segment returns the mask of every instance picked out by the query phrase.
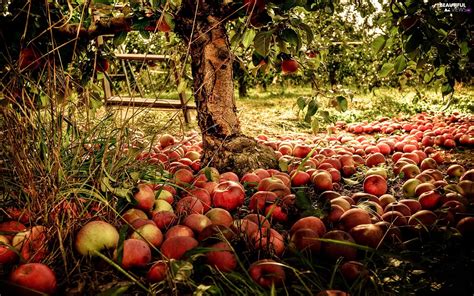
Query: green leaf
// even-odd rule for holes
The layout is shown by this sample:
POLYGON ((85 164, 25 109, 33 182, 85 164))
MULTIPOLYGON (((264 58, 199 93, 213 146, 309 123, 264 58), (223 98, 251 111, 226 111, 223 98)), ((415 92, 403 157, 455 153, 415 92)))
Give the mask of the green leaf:
POLYGON ((348 108, 348 102, 346 98, 342 96, 337 96, 337 98, 336 99, 339 106, 339 110, 343 112, 345 112, 348 108))
POLYGON ((252 29, 248 28, 244 33, 242 37, 242 43, 244 47, 244 48, 248 48, 250 46, 254 39, 256 35, 256 31, 252 29))
POLYGON ((98 296, 119 296, 124 294, 129 288, 132 284, 129 284, 125 285, 117 285, 104 291, 99 294, 96 295, 98 296))
POLYGON ((443 77, 445 76, 445 68, 446 67, 443 66, 439 67, 435 74, 436 76, 443 77))
POLYGON ((395 71, 395 73, 399 74, 400 73, 406 68, 406 60, 403 54, 399 56, 396 59, 393 67, 395 71))
POLYGON ((376 40, 373 41, 371 46, 374 53, 376 54, 380 52, 384 47, 386 43, 386 37, 384 36, 380 36, 374 39, 376 40))
POLYGON ((382 67, 379 73, 379 76, 382 78, 387 77, 394 69, 393 70, 394 66, 392 63, 385 63, 382 67))
POLYGON ((422 40, 422 36, 419 36, 422 34, 418 34, 414 33, 415 34, 410 35, 404 45, 404 48, 406 53, 410 53, 414 51, 418 48, 420 44, 420 40, 422 40))
POLYGON ((296 207, 301 210, 305 210, 312 209, 311 201, 310 201, 309 197, 305 194, 304 190, 299 190, 296 192, 295 205, 296 207))
POLYGON ((272 30, 270 31, 261 31, 257 33, 254 39, 254 47, 256 52, 262 56, 266 56, 269 54, 271 41, 272 39, 273 32, 272 30))
POLYGON ((305 118, 306 123, 307 122, 310 122, 311 117, 316 113, 319 107, 317 102, 316 99, 313 99, 309 101, 307 111, 305 118))
POLYGON ((467 42, 465 40, 463 43, 462 41, 459 45, 461 52, 462 55, 466 55, 468 54, 470 50, 467 42))
POLYGON ((122 44, 126 39, 127 35, 127 32, 122 32, 124 31, 120 32, 119 32, 114 35, 113 42, 114 46, 118 46, 122 44))
POLYGON ((314 35, 312 30, 310 26, 304 23, 302 23, 298 25, 299 28, 305 31, 307 40, 307 45, 309 45, 313 42, 314 38, 314 35))
POLYGON ((298 34, 292 29, 288 28, 285 29, 280 32, 280 37, 286 42, 296 47, 298 46, 299 40, 298 34))
POLYGON ((453 88, 452 84, 448 82, 444 83, 443 84, 441 87, 441 91, 443 96, 445 96, 453 92, 454 89, 453 88))
POLYGON ((149 39, 150 37, 150 32, 144 30, 140 30, 139 32, 141 36, 145 39, 149 39))
POLYGON ((114 3, 114 1, 112 0, 94 0, 93 2, 97 4, 103 4, 110 5, 114 3))
POLYGON ((296 102, 299 109, 302 110, 306 107, 307 103, 306 102, 306 98, 304 97, 300 97, 296 100, 298 101, 296 102))
POLYGON ((330 115, 328 111, 321 111, 319 112, 321 116, 321 118, 322 116, 325 121, 326 122, 330 122, 330 115))

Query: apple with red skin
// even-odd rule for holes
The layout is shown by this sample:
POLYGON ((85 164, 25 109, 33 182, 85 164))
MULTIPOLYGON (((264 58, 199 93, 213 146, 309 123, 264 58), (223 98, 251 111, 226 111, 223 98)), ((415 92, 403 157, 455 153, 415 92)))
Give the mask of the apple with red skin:
POLYGON ((131 224, 134 220, 139 219, 148 219, 148 218, 147 214, 143 211, 139 209, 133 208, 131 208, 124 213, 123 212, 122 217, 127 223, 131 224))
POLYGON ((198 237, 198 241, 204 241, 209 242, 220 241, 224 240, 228 241, 232 240, 235 236, 235 234, 233 230, 229 227, 223 225, 217 224, 211 224, 206 227, 200 232, 198 237))
POLYGON ((210 246, 212 250, 206 253, 206 262, 210 265, 222 272, 229 272, 233 270, 237 267, 237 259, 235 254, 228 242, 219 242, 210 246))
POLYGON ((422 193, 418 198, 418 202, 419 201, 423 209, 429 209, 429 210, 433 209, 438 206, 441 201, 441 195, 437 191, 433 190, 422 193))
POLYGON ((151 246, 155 247, 159 247, 161 244, 163 240, 163 235, 161 231, 156 225, 150 224, 146 224, 140 227, 139 227, 131 234, 130 238, 135 239, 142 240, 148 242, 151 246))
POLYGON ((192 229, 195 233, 199 234, 204 228, 212 224, 212 221, 206 216, 202 214, 193 213, 195 214, 190 214, 186 216, 182 222, 182 225, 187 226, 192 229))
POLYGON ((282 223, 288 221, 288 215, 287 210, 283 207, 276 204, 271 204, 273 205, 268 205, 265 209, 265 214, 268 218, 269 215, 272 219, 274 221, 282 223))
POLYGON ((324 290, 317 293, 316 296, 348 296, 351 295, 346 292, 339 290, 324 290))
POLYGON ((194 177, 193 172, 190 170, 185 168, 181 168, 176 171, 173 178, 175 184, 179 186, 184 187, 188 186, 193 181, 194 177))
POLYGON ((257 187, 259 182, 261 181, 260 177, 254 173, 245 173, 240 180, 240 183, 244 184, 244 186, 247 186, 253 188, 253 187, 257 187))
POLYGON ((46 257, 48 253, 47 242, 47 231, 46 227, 42 226, 36 225, 24 232, 17 233, 12 241, 13 245, 16 249, 20 250, 21 256, 25 261, 32 262, 40 262, 46 257))
POLYGON ((226 210, 222 208, 213 208, 206 212, 205 216, 206 215, 214 225, 222 225, 228 227, 230 227, 234 221, 232 216, 229 211, 226 210))
POLYGON ((242 235, 249 237, 255 232, 259 230, 261 226, 260 227, 254 222, 250 220, 246 219, 236 219, 231 226, 231 230, 237 234, 242 235))
POLYGON ((178 214, 182 214, 186 215, 188 214, 197 213, 201 214, 204 213, 204 207, 202 203, 198 198, 190 196, 186 196, 179 200, 176 205, 176 211, 178 214))
POLYGON ((116 248, 119 238, 119 234, 115 227, 108 223, 103 221, 92 221, 83 226, 79 231, 76 236, 75 245, 76 249, 80 254, 85 256, 87 255, 94 256, 103 249, 116 248))
POLYGON ((153 207, 155 200, 155 195, 153 190, 146 184, 139 184, 135 189, 133 193, 134 200, 136 201, 136 208, 137 208, 146 212, 150 211, 153 207))
POLYGON ((285 245, 283 236, 279 232, 274 229, 270 228, 260 228, 251 235, 252 236, 251 241, 253 242, 253 246, 255 250, 260 250, 269 251, 277 256, 281 256, 285 249, 285 245))
POLYGON ((348 261, 343 263, 340 267, 340 271, 342 274, 345 280, 349 282, 353 282, 358 279, 361 278, 365 279, 369 277, 369 273, 367 269, 361 262, 357 261, 348 261))
POLYGON ((271 225, 266 216, 261 215, 261 214, 252 213, 247 215, 242 219, 250 220, 260 227, 262 227, 269 228, 271 225))
POLYGON ((326 227, 321 219, 317 217, 313 216, 307 216, 309 217, 305 217, 301 218, 295 222, 292 226, 290 230, 290 235, 293 235, 297 230, 307 228, 312 230, 316 232, 320 238, 321 237, 326 233, 326 227))
POLYGON ((273 286, 278 286, 282 285, 285 280, 286 276, 285 272, 281 264, 273 260, 269 259, 263 259, 252 263, 248 270, 249 274, 255 283, 265 288, 269 288, 273 286))
POLYGON ((378 247, 382 240, 384 234, 380 226, 373 224, 361 224, 352 228, 349 233, 353 238, 357 244, 368 246, 374 249, 378 247))
POLYGON ((317 253, 320 251, 321 243, 319 240, 319 235, 314 230, 307 228, 301 228, 294 232, 290 239, 290 245, 293 245, 297 250, 301 252, 306 251, 313 253, 317 253))
POLYGON ((396 226, 403 226, 407 224, 407 218, 401 213, 397 211, 387 211, 381 216, 382 220, 390 223, 396 226))
POLYGON ((291 182, 292 186, 297 187, 303 186, 307 185, 310 181, 310 176, 308 173, 301 171, 294 171, 290 174, 291 178, 291 182))
POLYGON ((15 262, 18 258, 18 256, 13 247, 8 245, 10 245, 10 241, 9 240, 6 236, 2 235, 0 235, 0 264, 11 264, 15 262))
POLYGON ((194 237, 194 233, 192 229, 188 226, 182 225, 176 225, 171 227, 166 231, 165 236, 165 240, 170 238, 172 237, 183 236, 194 237))
POLYGON ((371 223, 371 219, 369 213, 363 209, 359 208, 353 208, 349 210, 344 212, 341 216, 339 221, 346 231, 350 230, 354 227, 361 224, 369 224, 371 223))
MULTIPOLYGON (((341 257, 347 260, 354 260, 357 256, 357 249, 351 246, 339 243, 326 241, 322 240, 321 247, 322 254, 326 256, 332 260, 336 260, 341 257)), ((346 242, 355 243, 355 242, 351 235, 345 231, 339 230, 333 230, 326 233, 322 238, 334 241, 340 241, 344 243, 346 242)))
MULTIPOLYGON (((19 266, 14 270, 12 272, 9 277, 9 281, 17 285, 43 293, 51 295, 55 293, 57 289, 57 283, 55 273, 47 265, 40 263, 27 263, 19 266)), ((29 293, 25 291, 25 295, 29 295, 29 293)))
POLYGON ((197 198, 200 200, 204 208, 204 212, 207 212, 211 207, 212 201, 210 193, 205 189, 203 188, 196 187, 189 191, 189 195, 197 198))
POLYGON ((384 208, 385 213, 386 212, 391 211, 397 211, 401 213, 405 216, 407 216, 407 217, 411 215, 411 209, 406 205, 402 203, 398 202, 393 202, 389 204, 384 208))
POLYGON ((160 199, 156 199, 154 203, 154 207, 152 213, 160 212, 164 212, 164 211, 172 213, 174 212, 173 207, 171 204, 164 200, 160 199))
MULTIPOLYGON (((124 240, 123 245, 123 255, 120 264, 125 270, 129 270, 133 268, 144 268, 147 264, 151 262, 151 251, 148 243, 142 240, 136 239, 131 238, 131 239, 124 240)), ((114 256, 117 261, 117 250, 114 252, 114 256)))
POLYGON ((245 197, 245 193, 242 185, 236 182, 230 181, 226 181, 219 184, 214 190, 212 196, 212 200, 213 206, 223 208, 229 211, 235 210, 238 207, 243 205, 245 197))
POLYGON ((296 60, 292 59, 286 59, 282 61, 281 66, 281 67, 283 74, 289 74, 294 73, 298 70, 299 66, 298 62, 296 60))
POLYGON ((330 173, 326 171, 321 171, 316 173, 315 173, 311 176, 311 180, 316 190, 321 192, 324 191, 329 190, 333 190, 333 184, 332 177, 330 173))
POLYGON ((155 195, 155 200, 159 200, 159 199, 167 201, 169 204, 173 204, 174 200, 173 192, 172 194, 170 191, 163 189, 161 189, 157 191, 155 195))
POLYGON ((371 167, 381 164, 384 164, 386 160, 383 154, 379 152, 377 152, 368 156, 365 162, 366 166, 371 167))
POLYGON ((267 204, 272 203, 276 201, 278 197, 274 192, 266 191, 256 191, 258 192, 254 193, 250 199, 249 204, 249 209, 255 212, 263 212, 267 204))
POLYGON ((166 279, 168 274, 168 271, 169 267, 166 261, 160 260, 159 260, 152 265, 147 274, 147 278, 148 282, 153 283, 157 283, 162 281, 166 279))
POLYGON ((328 216, 326 217, 326 221, 330 223, 336 223, 340 218, 345 211, 342 207, 336 204, 332 204, 328 216))
POLYGON ((12 240, 15 235, 19 232, 25 231, 27 227, 23 224, 17 221, 6 221, 0 223, 0 232, 4 235, 10 240, 12 240))
POLYGON ((408 224, 412 226, 423 227, 428 227, 434 225, 438 219, 437 215, 433 212, 429 210, 419 210, 419 211, 415 213, 409 218, 408 223, 408 224))
POLYGON ((465 217, 458 221, 456 227, 461 234, 465 239, 470 241, 474 241, 474 217, 465 217))
POLYGON ((160 211, 158 212, 154 212, 153 215, 152 219, 155 223, 158 228, 163 231, 164 230, 176 224, 178 220, 178 217, 173 212, 165 211, 160 211))
POLYGON ((387 186, 387 182, 382 176, 378 175, 368 175, 364 180, 363 184, 364 192, 368 192, 366 193, 372 194, 378 197, 386 193, 388 188, 387 186))
POLYGON ((220 173, 219 183, 221 183, 225 181, 233 181, 238 183, 239 182, 239 178, 238 175, 233 172, 225 172, 221 174, 220 173))
POLYGON ((172 135, 168 134, 164 134, 159 138, 159 142, 162 148, 165 148, 169 146, 174 145, 176 141, 174 137, 172 135))
POLYGON ((180 260, 184 256, 186 252, 197 247, 199 243, 195 238, 188 236, 175 236, 177 237, 172 237, 165 239, 160 248, 162 254, 164 258, 180 260))
POLYGON ((408 163, 401 167, 400 174, 403 174, 403 179, 407 180, 411 178, 415 178, 419 173, 420 175, 420 170, 416 164, 412 164, 408 163))

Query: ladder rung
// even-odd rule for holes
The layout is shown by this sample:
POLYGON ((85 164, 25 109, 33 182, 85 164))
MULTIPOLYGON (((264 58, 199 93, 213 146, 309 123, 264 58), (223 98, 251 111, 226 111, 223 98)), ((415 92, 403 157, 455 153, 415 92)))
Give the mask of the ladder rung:
MULTIPOLYGON (((179 100, 155 99, 150 98, 132 97, 127 97, 113 96, 105 100, 107 105, 121 106, 142 107, 162 108, 167 109, 181 109, 184 107, 179 100)), ((187 109, 196 109, 196 106, 188 103, 186 106, 187 109)))
POLYGON ((115 57, 122 60, 129 60, 148 61, 166 61, 170 60, 170 56, 166 55, 162 55, 144 54, 132 54, 128 53, 126 54, 121 54, 117 53, 116 55, 115 53, 115 57))

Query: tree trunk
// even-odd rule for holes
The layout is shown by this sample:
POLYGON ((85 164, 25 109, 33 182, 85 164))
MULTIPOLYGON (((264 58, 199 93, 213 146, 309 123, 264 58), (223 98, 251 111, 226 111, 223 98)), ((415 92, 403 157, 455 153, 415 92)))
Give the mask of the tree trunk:
POLYGON ((239 98, 244 98, 248 96, 247 81, 244 75, 243 74, 240 78, 239 76, 238 83, 239 84, 238 86, 239 98))
POLYGON ((259 168, 268 168, 277 166, 273 150, 266 146, 257 143, 255 139, 245 136, 241 132, 234 95, 234 88, 232 62, 233 59, 224 23, 217 17, 202 15, 196 19, 193 38, 189 39, 192 27, 183 24, 180 33, 190 48, 191 60, 194 88, 194 93, 198 114, 198 123, 202 133, 203 147, 202 164, 215 167, 220 171, 233 171, 241 175, 246 172, 259 168))

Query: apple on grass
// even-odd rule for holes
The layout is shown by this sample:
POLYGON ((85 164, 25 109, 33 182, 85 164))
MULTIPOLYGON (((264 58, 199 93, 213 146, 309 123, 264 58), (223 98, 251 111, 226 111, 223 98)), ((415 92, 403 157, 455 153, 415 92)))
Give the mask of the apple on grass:
POLYGON ((10 264, 15 262, 18 258, 18 256, 16 252, 13 247, 13 246, 10 245, 10 241, 9 240, 6 236, 2 235, 0 235, 0 265, 3 264, 10 264))
POLYGON ((115 227, 108 223, 103 221, 91 221, 85 225, 81 228, 76 236, 75 245, 76 249, 80 254, 85 256, 87 255, 94 256, 103 249, 116 248, 118 243, 119 238, 119 234, 115 227))
POLYGON ((149 270, 147 274, 147 278, 148 282, 153 283, 157 283, 162 281, 166 279, 168 274, 168 271, 169 267, 166 261, 160 260, 156 262, 155 262, 149 270))
POLYGON ((237 259, 235 254, 228 242, 219 242, 209 247, 213 250, 206 253, 206 260, 208 264, 223 272, 229 272, 233 270, 237 267, 237 259))
MULTIPOLYGON (((134 268, 142 268, 146 266, 151 260, 151 251, 149 245, 145 241, 131 238, 124 241, 123 243, 122 256, 120 264, 124 269, 128 270, 134 268)), ((114 253, 114 259, 119 260, 117 249, 114 253)))
POLYGON ((146 212, 151 210, 154 204, 155 200, 155 196, 154 192, 149 185, 145 184, 139 184, 133 191, 133 195, 134 199, 136 202, 136 208, 137 208, 146 212))
MULTIPOLYGON (((14 284, 33 290, 43 293, 52 295, 56 292, 57 288, 57 283, 55 273, 47 265, 40 263, 27 263, 19 266, 14 270, 12 272, 9 277, 9 281, 14 284)), ((31 295, 32 293, 26 290, 17 290, 14 295, 31 295)))
POLYGON ((262 287, 269 288, 273 285, 278 286, 282 285, 285 280, 286 276, 285 272, 282 265, 274 260, 268 259, 263 259, 252 263, 248 270, 249 274, 254 281, 256 283, 262 287))
POLYGON ((179 260, 184 256, 186 252, 198 246, 198 241, 192 237, 186 236, 175 236, 177 237, 172 237, 165 239, 160 249, 162 254, 164 258, 170 259, 174 259, 179 260))

